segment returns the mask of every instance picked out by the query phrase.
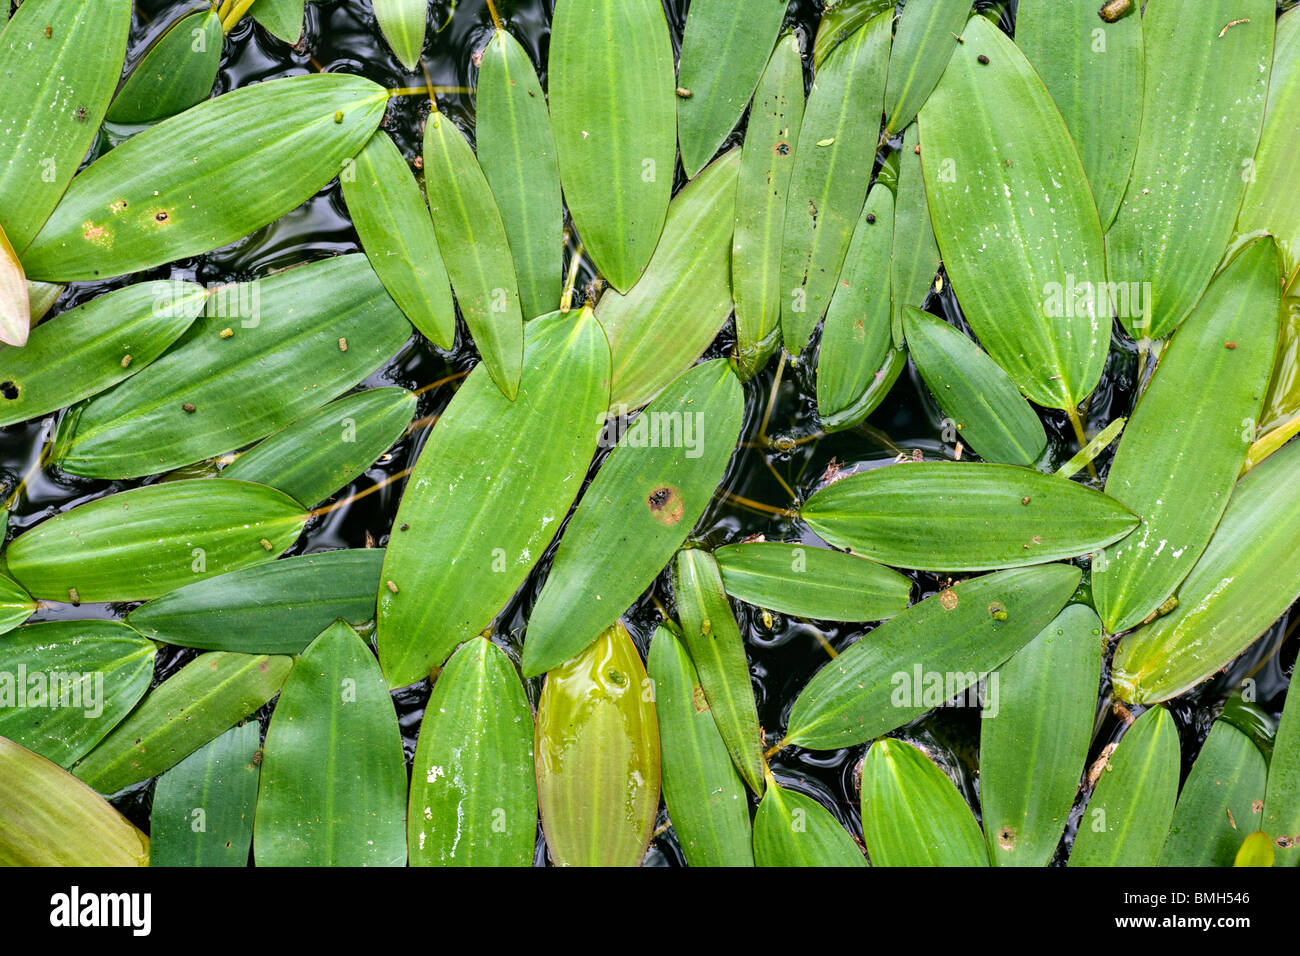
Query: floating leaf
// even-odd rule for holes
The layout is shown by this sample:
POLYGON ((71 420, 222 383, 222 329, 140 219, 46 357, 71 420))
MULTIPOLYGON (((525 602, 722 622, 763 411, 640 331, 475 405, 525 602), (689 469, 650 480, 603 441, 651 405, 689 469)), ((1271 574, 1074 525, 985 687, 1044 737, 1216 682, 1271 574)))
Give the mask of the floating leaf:
POLYGON ((895 0, 841 0, 827 6, 822 15, 815 37, 813 55, 814 67, 819 70, 829 53, 850 37, 863 25, 883 12, 893 13, 896 6, 895 0))
POLYGON ((748 796, 717 727, 694 665, 678 641, 665 627, 658 628, 649 651, 649 673, 655 687, 655 702, 662 752, 662 782, 664 797, 680 847, 691 866, 754 866, 748 796))
MULTIPOLYGON (((1120 320, 1134 338, 1161 339, 1183 321, 1207 287, 1228 243, 1246 185, 1243 167, 1255 153, 1263 119, 1273 45, 1275 10, 1273 0, 1206 0, 1188 7, 1177 0, 1148 0, 1142 19, 1144 65, 1141 124, 1132 174, 1117 216, 1107 234, 1106 249, 1111 280, 1146 290, 1147 308, 1137 317, 1120 309, 1120 320)), ((1129 86, 1123 94, 1130 101, 1137 88, 1129 86)), ((1089 109, 1098 109, 1089 92, 1089 109)), ((1107 134, 1114 135, 1107 117, 1107 134)))
POLYGON ((909 0, 899 18, 890 54, 888 79, 885 92, 886 134, 904 130, 915 118, 919 110, 935 88, 957 44, 971 7, 971 0, 909 0))
POLYGON ((821 803, 801 793, 779 786, 774 780, 769 783, 754 820, 754 855, 756 865, 762 867, 863 867, 867 865, 861 849, 855 840, 821 803))
POLYGON ((536 750, 537 785, 543 827, 551 858, 559 866, 638 866, 648 849, 659 801, 660 757, 655 705, 644 667, 626 629, 617 621, 575 658, 548 672, 538 708, 536 750))
POLYGON ((1132 170, 1141 121, 1140 96, 1143 80, 1142 18, 1137 11, 1113 21, 1097 18, 1097 0, 1025 0, 1019 6, 1016 19, 1015 40, 1048 89, 1077 145, 1104 228, 1114 220, 1132 170))
POLYGON ((0 642, 0 734, 66 768, 86 753, 128 714, 150 686, 157 647, 125 625, 110 621, 55 621, 20 628, 0 642))
POLYGON ((981 463, 925 462, 887 466, 848 476, 816 492, 803 506, 800 515, 816 533, 833 545, 897 567, 941 571, 973 571, 1019 567, 1081 555, 1122 538, 1137 526, 1137 518, 1117 501, 1082 485, 1016 466, 981 463))
POLYGON ((673 591, 681 623, 683 642, 699 673, 699 681, 715 723, 742 777, 751 789, 761 795, 765 781, 762 741, 744 643, 723 586, 716 562, 708 552, 692 548, 679 551, 673 566, 673 591))
POLYGON ((256 754, 259 747, 259 725, 255 721, 233 728, 190 755, 158 779, 151 808, 152 866, 241 867, 248 865, 259 776, 256 754))
POLYGON ((6 160, 0 170, 0 228, 21 255, 54 210, 91 147, 120 78, 134 5, 126 0, 103 0, 92 7, 83 0, 31 0, 20 7, 0 33, 0 86, 10 94, 0 99, 0 153, 6 160))
POLYGON ((847 252, 843 268, 826 313, 817 364, 816 384, 818 415, 827 431, 835 431, 856 423, 851 414, 858 406, 862 395, 873 384, 891 346, 890 313, 890 269, 894 213, 893 197, 887 188, 877 183, 868 194, 847 252))
POLYGON ((903 315, 906 307, 922 308, 931 289, 940 265, 940 255, 929 213, 919 149, 919 128, 914 122, 904 133, 903 148, 899 154, 891 265, 891 327, 895 347, 901 347, 904 341, 903 315))
POLYGON ((0 426, 28 420, 60 409, 99 392, 143 370, 173 344, 204 310, 209 295, 200 285, 184 282, 149 282, 126 286, 66 312, 34 328, 24 349, 0 350, 4 369, 0 374, 8 388, 0 388, 0 426))
POLYGON ((523 316, 528 319, 554 311, 559 306, 562 290, 562 260, 564 211, 554 135, 545 97, 529 54, 513 36, 499 28, 484 50, 477 88, 476 134, 480 164, 500 211, 518 279, 523 316))
POLYGON ((175 115, 194 106, 209 96, 219 71, 224 36, 220 18, 214 8, 178 18, 154 43, 117 93, 105 117, 110 122, 121 124, 145 124, 175 115))
POLYGON ((1244 836, 1257 828, 1260 822, 1259 804, 1265 791, 1267 769, 1263 755, 1249 737, 1221 719, 1215 722, 1179 795, 1170 830, 1159 859, 1160 866, 1231 866, 1244 841, 1244 836))
POLYGON ((1207 548, 1177 590, 1177 606, 1170 612, 1120 640, 1111 672, 1116 694, 1129 702, 1148 704, 1176 697, 1220 670, 1260 636, 1300 595, 1300 554, 1294 544, 1300 536, 1300 503, 1293 491, 1300 478, 1300 444, 1291 443, 1240 479, 1207 548))
POLYGON ((428 119, 424 140, 425 183, 435 231, 460 309, 490 374, 507 398, 513 400, 519 387, 524 344, 523 321, 516 275, 503 220, 473 150, 453 122, 436 110, 428 119))
POLYGON ((743 417, 743 390, 723 359, 708 361, 681 375, 629 426, 589 486, 569 523, 527 627, 523 656, 523 675, 535 677, 579 653, 624 612, 659 574, 702 516, 734 450, 743 417))
POLYGON ((598 305, 597 316, 608 337, 613 357, 612 410, 621 415, 646 404, 702 356, 715 339, 733 309, 729 262, 732 241, 739 153, 733 150, 713 163, 672 201, 662 239, 642 279, 625 295, 607 291, 598 305))
POLYGON ((1172 716, 1162 707, 1154 707, 1142 715, 1125 733, 1111 757, 1094 790, 1078 830, 1069 859, 1070 866, 1155 866, 1174 815, 1180 772, 1180 750, 1177 730, 1172 716))
POLYGON ((942 704, 973 685, 1035 637, 1062 608, 1081 580, 1080 570, 1063 564, 1012 570, 968 580, 932 596, 875 629, 821 669, 799 695, 790 714, 785 742, 815 749, 834 749, 873 739, 942 704), (945 685, 931 698, 926 674, 944 675, 945 685))
POLYGON ((787 5, 778 0, 747 4, 726 0, 698 0, 688 8, 679 64, 678 87, 689 94, 677 104, 679 140, 686 175, 692 179, 709 162, 739 121, 755 90, 783 23, 787 5))
POLYGON ((781 278, 783 339, 787 352, 799 354, 828 306, 866 197, 875 157, 883 101, 892 15, 879 14, 835 49, 818 70, 800 130, 789 191, 784 228, 781 278))
POLYGON ((1161 356, 1159 366, 1137 405, 1116 452, 1105 491, 1142 516, 1141 529, 1096 558, 1092 583, 1096 606, 1108 630, 1114 634, 1136 626, 1165 601, 1196 562, 1219 522, 1254 434, 1253 426, 1267 385, 1277 340, 1279 275, 1276 245, 1266 238, 1246 249, 1217 277, 1161 356))
POLYGON ((1300 695, 1289 694, 1280 720, 1272 760, 1268 771, 1262 828, 1271 836, 1279 851, 1276 861, 1281 866, 1295 866, 1300 863, 1300 702, 1300 695), (1283 838, 1290 838, 1286 845, 1281 842, 1283 838))
POLYGON ((639 279, 659 241, 672 192, 676 145, 676 101, 672 43, 662 5, 656 0, 558 0, 553 17, 548 72, 559 169, 572 218, 594 264, 617 291, 626 293, 639 279))
POLYGON ((260 483, 277 488, 309 508, 357 478, 403 435, 417 407, 414 395, 405 389, 390 387, 366 390, 340 399, 310 414, 246 452, 222 472, 223 477, 260 483))
POLYGON ((72 770, 76 776, 103 794, 112 794, 168 770, 203 745, 259 709, 278 693, 294 662, 288 657, 255 656, 218 652, 200 655, 147 695, 138 707, 72 770))
POLYGON ((1273 867, 1275 858, 1274 844, 1265 831, 1256 831, 1249 834, 1243 842, 1234 859, 1233 867, 1273 867))
POLYGON ((255 860, 260 866, 403 866, 406 861, 405 804, 407 777, 400 731, 393 702, 371 649, 348 624, 339 621, 323 632, 306 650, 285 681, 267 732, 254 826, 255 860))
POLYGON ((396 517, 380 585, 378 625, 380 659, 391 687, 403 686, 425 677, 461 643, 478 635, 506 605, 546 550, 580 489, 596 447, 608 401, 609 361, 606 341, 590 310, 575 318, 557 314, 529 322, 519 399, 512 403, 504 398, 483 369, 476 369, 462 385, 436 425, 414 469, 396 517), (451 565, 428 560, 431 554, 455 555, 451 565), (519 461, 533 462, 528 469, 518 467, 519 461))
POLYGON ((341 177, 343 194, 362 245, 374 271, 413 325, 440 348, 452 349, 456 336, 455 310, 449 282, 434 227, 425 200, 403 154, 386 134, 377 133, 365 144, 348 173, 341 177))
POLYGON ((0 343, 20 347, 27 344, 32 316, 29 288, 21 263, 2 229, 0 229, 0 343))
POLYGON ((302 530, 308 517, 302 507, 280 492, 264 486, 221 479, 199 479, 145 486, 97 499, 43 521, 14 540, 7 549, 9 572, 34 597, 50 600, 80 602, 146 600, 201 579, 270 560, 290 547, 302 530))
POLYGON ((1266 109, 1261 136, 1253 161, 1237 223, 1237 232, 1245 235, 1261 229, 1277 237, 1287 272, 1293 272, 1300 261, 1300 191, 1294 188, 1294 156, 1299 145, 1295 118, 1300 108, 1300 15, 1292 10, 1278 18, 1266 109))
POLYGON ((424 44, 428 6, 428 0, 374 0, 374 14, 388 44, 398 59, 408 71, 414 72, 419 64, 424 44))
POLYGON ((920 111, 921 156, 927 196, 943 262, 966 316, 982 345, 1029 399, 1046 407, 1072 409, 1096 387, 1110 345, 1109 297, 1100 224, 1079 156, 1060 114, 1025 56, 993 23, 974 16, 935 91, 920 111))
POLYGON ((886 567, 856 556, 826 549, 779 542, 729 544, 714 553, 727 593, 748 603, 787 614, 818 619, 853 622, 881 620, 906 610, 912 584, 908 578, 886 567))
POLYGON ((302 204, 339 173, 345 159, 356 154, 377 127, 387 105, 388 91, 361 77, 323 73, 266 81, 208 100, 137 135, 100 158, 74 180, 41 232, 21 256, 28 276, 51 281, 93 280, 147 269, 218 248, 259 229, 302 204))
POLYGON ((153 640, 180 646, 258 654, 299 654, 329 625, 340 618, 357 626, 373 619, 384 551, 377 549, 354 549, 296 556, 227 573, 181 587, 133 610, 125 619, 129 625, 153 640))
POLYGON ((979 761, 982 816, 989 856, 996 866, 1047 866, 1064 831, 1088 756, 1101 674, 1103 643, 1100 622, 1092 608, 1076 603, 1065 608, 1048 626, 991 675, 985 697, 994 705, 981 721, 979 761))
POLYGON ((923 379, 943 410, 953 421, 961 439, 985 460, 1032 467, 1042 456, 1047 446, 1047 436, 1040 418, 1019 392, 1007 373, 962 333, 939 318, 912 308, 905 308, 903 320, 908 349, 923 379))
POLYGON ((149 863, 149 839, 100 796, 53 763, 0 736, 0 825, 0 866, 73 866, 102 867, 143 866, 149 863))
POLYGON ((804 79, 798 39, 792 32, 779 41, 759 82, 747 124, 736 188, 735 228, 732 243, 732 283, 734 291, 739 374, 746 379, 756 374, 778 346, 782 295, 780 274, 784 223, 789 188, 804 111, 804 79))
POLYGON ((412 866, 527 866, 532 864, 537 830, 537 796, 533 754, 534 727, 532 710, 513 663, 499 648, 480 636, 463 645, 451 658, 438 676, 421 725, 412 773, 407 828, 412 866))
POLYGON ((0 575, 0 634, 6 633, 26 620, 36 609, 36 601, 14 581, 4 575, 0 575))
POLYGON ((73 474, 117 479, 158 473, 227 452, 284 428, 353 386, 393 355, 410 336, 410 327, 362 256, 344 256, 306 265, 254 282, 212 291, 205 314, 177 346, 137 376, 65 417, 54 453, 58 467, 73 474))
POLYGON ((864 843, 873 866, 925 867, 930 866, 989 866, 989 860, 981 830, 964 798, 946 774, 918 749, 903 741, 883 739, 876 741, 868 751, 861 770, 861 806, 864 843))
POLYGON ((303 33, 306 0, 257 0, 250 11, 252 17, 272 35, 288 44, 294 44, 299 41, 303 33))

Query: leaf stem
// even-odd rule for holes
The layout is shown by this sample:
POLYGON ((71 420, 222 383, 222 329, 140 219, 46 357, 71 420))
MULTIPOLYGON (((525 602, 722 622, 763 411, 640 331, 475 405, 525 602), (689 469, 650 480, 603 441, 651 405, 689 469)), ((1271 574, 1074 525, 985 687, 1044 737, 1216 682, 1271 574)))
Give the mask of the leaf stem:
MULTIPOLYGON (((1077 408, 1070 404, 1066 411, 1081 450, 1086 449, 1089 444, 1077 408)), ((1096 481, 1099 477, 1094 464, 1089 458, 1087 465, 1090 477, 1096 481)))
POLYGON ((561 299, 560 308, 561 313, 568 314, 572 309, 572 302, 578 274, 582 260, 584 248, 580 239, 572 256, 561 299))
POLYGON ((235 0, 231 4, 226 16, 222 20, 223 33, 229 34, 244 17, 256 0, 235 0))
POLYGON ((488 10, 496 30, 500 32, 504 32, 504 27, 495 5, 494 0, 486 0, 488 10))

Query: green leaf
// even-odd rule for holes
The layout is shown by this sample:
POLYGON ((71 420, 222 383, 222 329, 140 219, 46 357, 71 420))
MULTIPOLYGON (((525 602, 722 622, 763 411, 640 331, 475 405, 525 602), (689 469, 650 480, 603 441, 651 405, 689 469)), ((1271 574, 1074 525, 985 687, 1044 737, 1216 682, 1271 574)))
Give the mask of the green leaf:
POLYGON ((232 729, 205 745, 160 777, 155 788, 150 817, 152 844, 152 866, 245 867, 248 863, 253 831, 253 817, 260 771, 255 759, 259 746, 259 726, 256 720, 232 729))
POLYGON ((408 840, 412 866, 528 866, 532 864, 537 830, 537 792, 533 760, 534 726, 532 710, 513 663, 499 648, 480 636, 456 651, 438 676, 421 725, 413 769, 408 810, 408 840))
MULTIPOLYGON (((856 426, 866 420, 887 397, 901 373, 908 366, 907 353, 900 349, 887 349, 882 364, 869 381, 865 390, 854 404, 833 418, 833 431, 843 431, 856 426)), ((823 426, 832 431, 832 422, 823 422, 823 426)))
POLYGON ((202 746, 257 710, 278 693, 294 662, 289 657, 258 656, 218 652, 200 655, 147 695, 138 707, 72 770, 77 777, 103 794, 111 794, 165 772, 202 746))
POLYGON ((455 311, 449 281, 425 199, 404 156, 387 134, 376 133, 356 157, 348 175, 341 176, 343 196, 370 264, 395 302, 420 332, 442 349, 452 349, 456 335, 455 311))
POLYGON ((30 321, 33 326, 44 318, 53 307, 65 289, 65 285, 39 282, 27 282, 27 288, 30 304, 30 321))
POLYGON ((559 866, 638 866, 648 847, 659 802, 660 757, 655 705, 644 667, 626 629, 617 621, 579 655, 548 673, 537 709, 536 772, 542 823, 551 858, 559 866))
POLYGON ((1047 435, 1040 418, 1019 392, 1008 374, 963 334, 938 317, 906 307, 903 320, 908 349, 919 372, 945 414, 953 420, 962 440, 986 461, 1033 467, 1047 448, 1047 435))
POLYGON ((890 266, 893 235, 894 205, 890 190, 878 183, 868 193, 826 314, 818 356, 816 382, 818 414, 828 432, 845 426, 845 416, 855 410, 862 396, 874 383, 892 345, 890 322, 890 266))
POLYGON ((694 548, 680 551, 673 565, 673 589, 685 646, 699 672, 699 681, 717 727, 742 777, 751 789, 761 795, 765 781, 762 740, 744 642, 725 592, 716 562, 708 552, 694 548))
POLYGON ((745 602, 786 614, 824 620, 856 622, 886 619, 907 609, 912 581, 895 571, 854 555, 795 543, 761 542, 727 545, 714 553, 727 593, 745 602))
POLYGON ((639 279, 659 241, 672 192, 676 147, 676 104, 673 47, 660 0, 559 0, 553 15, 548 73, 559 168, 571 215, 592 262, 618 292, 627 292, 639 279))
POLYGON ((21 627, 0 643, 0 734, 66 768, 92 748, 129 713, 150 686, 157 647, 126 626, 112 621, 58 621, 21 627))
POLYGON ((149 863, 149 839, 100 796, 53 763, 0 736, 0 779, 6 784, 0 790, 0 866, 81 866, 102 867, 143 866, 149 863))
POLYGON ((1300 190, 1294 189, 1293 159, 1300 145, 1295 118, 1300 109, 1300 15, 1293 10, 1278 18, 1267 102, 1261 136, 1237 221, 1237 233, 1245 235, 1262 229, 1277 238, 1288 274, 1293 272, 1300 261, 1300 190))
POLYGON ((708 361, 683 374, 627 428, 589 486, 569 522, 527 627, 522 670, 526 677, 536 676, 578 654, 611 625, 658 576, 699 520, 717 488, 736 443, 743 416, 743 390, 723 359, 708 361))
POLYGON ((1300 478, 1300 443, 1292 443, 1249 472, 1236 487, 1208 546, 1175 593, 1179 603, 1172 611, 1121 639, 1111 672, 1116 694, 1127 702, 1150 704, 1177 696, 1219 671, 1253 642, 1300 597, 1300 555, 1294 545, 1300 534, 1300 503, 1293 491, 1300 478))
POLYGON ((1164 707, 1154 707, 1143 714, 1124 734, 1093 791, 1069 856, 1069 866, 1152 866, 1157 863, 1174 815, 1180 772, 1180 750, 1178 734, 1173 718, 1164 707))
POLYGON ((964 312, 981 344, 1031 401, 1050 408, 1073 408, 1096 387, 1110 344, 1109 301, 1101 227, 1080 159, 1064 121, 1033 69, 1012 41, 984 17, 973 17, 936 90, 920 111, 920 145, 926 192, 942 258, 964 312), (1089 295, 1074 295, 1081 286, 1089 295))
POLYGON ((861 848, 855 840, 821 803, 801 793, 780 786, 771 780, 754 819, 754 855, 756 865, 762 867, 865 867, 867 863, 861 848))
POLYGON ((7 159, 0 169, 0 228, 21 255, 53 212, 91 147, 120 78, 126 51, 133 4, 125 0, 103 0, 92 7, 83 0, 28 0, 0 31, 0 86, 10 94, 0 99, 0 154, 7 159))
POLYGON ((428 0, 374 0, 374 14, 388 44, 398 59, 408 71, 414 72, 419 64, 423 50, 428 10, 428 0))
POLYGON ((1270 867, 1274 865, 1275 855, 1273 842, 1265 831, 1256 831, 1247 835, 1235 857, 1233 867, 1270 867))
POLYGON ((0 344, 21 347, 27 344, 33 319, 29 289, 21 263, 4 232, 0 228, 0 344))
POLYGON ((895 0, 838 0, 827 4, 819 23, 814 42, 813 59, 815 68, 819 70, 829 53, 853 35, 863 25, 881 13, 888 12, 892 15, 896 6, 895 0))
POLYGON ((500 211, 518 279, 523 316, 528 319, 554 311, 559 306, 562 290, 562 262, 564 211, 554 135, 544 93, 528 53, 512 35, 499 29, 484 50, 477 88, 476 134, 480 164, 500 211))
POLYGON ((58 467, 73 474, 116 479, 159 473, 227 452, 284 428, 358 383, 396 353, 412 331, 362 256, 343 256, 296 268, 255 282, 210 292, 207 312, 174 348, 135 377, 66 417, 53 453, 58 467))
POLYGON ((7 549, 9 573, 34 597, 50 600, 80 602, 148 600, 195 581, 273 559, 294 543, 309 517, 303 508, 282 493, 264 486, 221 479, 200 479, 170 482, 138 488, 96 499, 43 521, 14 540, 7 549))
POLYGON ((784 743, 817 749, 836 749, 879 737, 975 685, 984 674, 994 670, 1039 633, 1066 604, 1081 579, 1080 570, 1063 564, 1017 569, 971 579, 924 600, 874 630, 820 670, 799 695, 790 714, 784 743), (945 684, 937 700, 930 700, 923 686, 927 673, 943 675, 945 684))
POLYGON ((1121 322, 1134 338, 1161 339, 1182 322, 1204 292, 1229 241, 1246 186, 1243 163, 1255 154, 1263 119, 1273 45, 1275 10, 1273 0, 1206 0, 1189 7, 1177 0, 1148 0, 1142 20, 1144 63, 1141 125, 1131 178, 1117 217, 1107 234, 1106 249, 1110 278, 1119 283, 1143 284, 1148 305, 1140 317, 1120 313, 1121 322))
POLYGON ((979 759, 982 817, 989 856, 996 866, 1047 866, 1060 842, 1087 760, 1097 702, 1104 646, 1100 622, 1092 608, 1076 603, 1065 608, 1056 619, 989 677, 985 697, 993 704, 981 722, 979 759))
POLYGON ((905 741, 882 739, 875 742, 868 751, 861 770, 861 809, 864 840, 872 866, 929 867, 974 867, 990 865, 983 836, 968 804, 947 775, 926 755, 905 741))
POLYGON ((1084 554, 1124 537, 1137 526, 1137 518, 1118 502, 1085 486, 1017 466, 981 463, 925 462, 882 467, 843 478, 813 494, 799 512, 810 527, 830 544, 896 567, 940 571, 973 571, 1021 567, 1084 554))
POLYGON ((891 265, 891 327, 895 347, 900 349, 904 341, 904 308, 909 307, 922 308, 929 294, 940 265, 940 255, 929 212, 919 148, 919 127, 914 123, 904 131, 903 148, 899 155, 891 265))
POLYGON ((270 33, 287 44, 296 44, 303 34, 306 0, 257 0, 250 11, 252 17, 270 33))
POLYGON ((10 578, 0 574, 0 635, 23 623, 36 609, 38 603, 10 578))
POLYGON ((780 0, 765 0, 759 3, 736 3, 732 0, 697 0, 688 8, 679 64, 678 87, 690 93, 678 103, 678 130, 684 170, 691 179, 708 163, 737 124, 756 87, 780 31, 788 5, 780 0))
POLYGON ((1283 435, 1286 427, 1294 428, 1296 419, 1300 416, 1300 265, 1294 267, 1283 291, 1281 302, 1281 328, 1272 378, 1261 416, 1259 432, 1266 434, 1283 435))
POLYGON ((99 392, 143 370, 171 346, 191 326, 208 301, 208 292, 195 283, 177 282, 144 282, 121 288, 61 314, 33 328, 25 348, 2 350, 4 369, 0 376, 17 390, 15 398, 0 398, 0 426, 25 421, 60 409, 99 392))
POLYGON ((729 263, 734 226, 734 207, 740 155, 734 150, 713 163, 672 201, 662 239, 642 279, 625 295, 612 291, 603 294, 596 315, 609 338, 613 359, 612 411, 621 415, 646 404, 701 357, 717 337, 733 308, 729 263))
POLYGON ((120 124, 145 124, 178 114, 207 98, 212 90, 220 65, 224 37, 220 18, 214 9, 192 13, 175 21, 149 49, 118 92, 106 114, 107 121, 120 124))
POLYGON ((1295 866, 1300 863, 1300 702, 1300 694, 1289 694, 1279 724, 1271 763, 1268 770, 1264 807, 1264 815, 1261 827, 1272 839, 1279 852, 1276 858, 1277 866, 1295 866), (1285 846, 1279 841, 1284 837, 1290 838, 1285 846))
POLYGON ((1251 739, 1224 720, 1214 722, 1179 796, 1169 833, 1159 859, 1160 866, 1232 866, 1246 834, 1255 830, 1260 822, 1260 811, 1253 806, 1260 803, 1265 792, 1267 770, 1264 758, 1251 739))
POLYGON ((99 159, 73 181, 49 220, 22 256, 29 277, 53 281, 94 280, 143 270, 219 248, 262 227, 302 204, 338 174, 346 159, 356 154, 376 129, 386 107, 388 91, 360 77, 325 72, 262 82, 206 101, 140 133, 99 159))
POLYGON ((1093 591, 1102 620, 1113 634, 1135 627, 1166 600, 1201 555, 1222 515, 1254 435, 1254 426, 1268 382, 1277 340, 1279 275, 1276 245, 1267 238, 1244 250, 1215 280, 1163 353, 1156 371, 1142 395, 1119 444, 1106 483, 1106 492, 1142 516, 1142 528, 1095 559, 1093 591))
POLYGON ((343 621, 326 629, 307 649, 286 679, 267 732, 254 824, 255 860, 259 866, 403 866, 406 861, 405 807, 407 772, 396 712, 380 669, 369 646, 343 621))
POLYGON ((449 118, 436 111, 428 118, 424 140, 425 183, 435 232, 460 309, 489 373, 508 399, 514 400, 519 387, 523 357, 523 318, 515 269, 502 218, 475 154, 461 132, 449 118))
POLYGON ((358 626, 374 618, 383 551, 378 549, 354 549, 296 556, 231 572, 179 588, 133 610, 124 621, 153 640, 179 646, 257 654, 299 654, 327 627, 338 618, 358 626))
POLYGON ((784 223, 789 188, 804 111, 804 77, 797 36, 792 33, 782 38, 773 52, 757 88, 747 124, 736 188, 735 228, 732 243, 732 283, 734 292, 739 374, 746 380, 756 374, 779 345, 782 294, 780 274, 784 223))
POLYGON ((754 866, 748 797, 716 724, 693 663, 672 633, 662 626, 657 629, 649 653, 649 674, 655 685, 655 702, 662 752, 662 782, 664 797, 678 841, 690 866, 754 866))
POLYGON ((784 226, 781 281, 782 327, 785 349, 793 355, 799 355, 829 304, 868 191, 880 128, 874 118, 882 111, 892 16, 881 13, 835 49, 819 67, 801 126, 790 185, 784 226))
POLYGON ((919 110, 934 89, 959 41, 958 37, 971 11, 971 0, 908 0, 899 19, 889 59, 889 71, 885 94, 886 132, 890 134, 903 130, 914 120, 919 110))
POLYGON ((529 322, 519 399, 507 402, 482 369, 476 369, 462 385, 435 426, 412 473, 396 517, 379 589, 378 636, 380 659, 391 687, 418 681, 443 662, 458 645, 478 635, 508 603, 547 548, 582 485, 596 447, 608 401, 609 362, 607 342, 589 309, 576 317, 557 314, 529 322), (453 564, 429 561, 429 554, 455 555, 453 564))
POLYGON ((404 434, 417 408, 415 396, 404 388, 387 387, 366 390, 343 398, 316 410, 238 457, 221 475, 226 478, 255 482, 275 487, 309 508, 355 480, 404 434))
POLYGON ((1141 119, 1140 93, 1143 81, 1142 18, 1137 10, 1111 23, 1097 17, 1097 0, 1023 0, 1017 11, 1015 40, 1050 92, 1078 148, 1104 229, 1115 218, 1133 166, 1141 119))

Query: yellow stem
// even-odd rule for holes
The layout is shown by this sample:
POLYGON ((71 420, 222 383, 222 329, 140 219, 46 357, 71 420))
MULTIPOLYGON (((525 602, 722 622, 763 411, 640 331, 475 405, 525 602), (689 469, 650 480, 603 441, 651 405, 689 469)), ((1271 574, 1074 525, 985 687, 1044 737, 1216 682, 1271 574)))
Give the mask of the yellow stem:
POLYGON ((561 299, 560 312, 566 314, 572 310, 572 300, 579 270, 582 260, 584 248, 580 239, 573 254, 561 299))
POLYGON ((782 351, 777 370, 769 394, 769 398, 760 427, 759 440, 770 447, 767 432, 780 384, 782 380, 787 358, 786 353, 782 351))
MULTIPOLYGON (((1088 446, 1088 441, 1077 409, 1071 405, 1066 410, 1068 416, 1081 450, 1088 446)), ((1091 478, 1097 480, 1099 476, 1093 461, 1089 460, 1087 467, 1091 478)))
POLYGON ((495 27, 499 31, 504 31, 504 27, 493 0, 487 0, 487 7, 495 27))
POLYGON ((450 95, 468 95, 474 93, 475 88, 471 87, 451 86, 430 86, 425 87, 414 87, 392 88, 387 91, 390 98, 405 96, 424 96, 429 95, 431 89, 435 93, 450 95))
POLYGON ((226 17, 222 19, 222 25, 223 33, 229 34, 243 18, 254 4, 255 0, 234 0, 226 17))
POLYGON ((366 497, 392 484, 409 476, 414 469, 409 468, 387 477, 369 488, 332 504, 315 509, 309 513, 309 518, 319 517, 340 509, 366 497))

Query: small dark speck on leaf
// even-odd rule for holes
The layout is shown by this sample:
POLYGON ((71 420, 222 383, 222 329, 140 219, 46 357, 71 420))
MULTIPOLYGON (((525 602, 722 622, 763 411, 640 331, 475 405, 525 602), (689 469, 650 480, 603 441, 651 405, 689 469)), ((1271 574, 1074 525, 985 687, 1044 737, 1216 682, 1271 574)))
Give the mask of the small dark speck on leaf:
POLYGON ((988 55, 980 54, 977 58, 978 62, 982 65, 988 65, 990 62, 988 55))
POLYGON ((184 403, 182 406, 183 411, 191 414, 196 411, 196 406, 191 403, 184 403))
POLYGON ((876 221, 876 217, 873 212, 866 215, 866 220, 868 224, 874 224, 876 221))
POLYGON ((1225 348, 1229 350, 1234 350, 1238 347, 1236 342, 1225 342, 1225 348))
POLYGON ((0 383, 0 396, 8 400, 15 400, 19 397, 20 389, 18 385, 11 380, 0 383))

